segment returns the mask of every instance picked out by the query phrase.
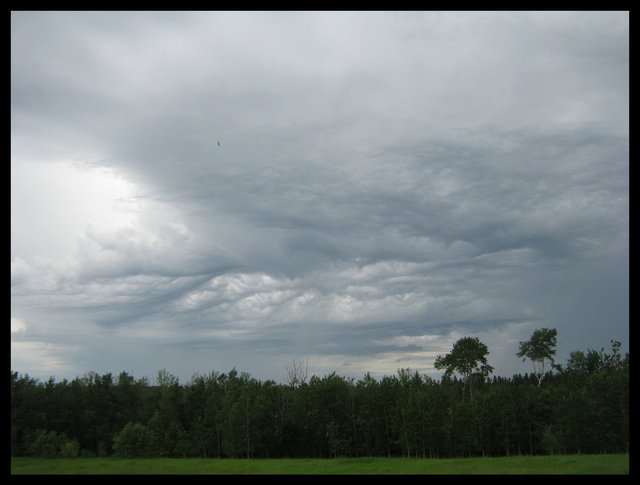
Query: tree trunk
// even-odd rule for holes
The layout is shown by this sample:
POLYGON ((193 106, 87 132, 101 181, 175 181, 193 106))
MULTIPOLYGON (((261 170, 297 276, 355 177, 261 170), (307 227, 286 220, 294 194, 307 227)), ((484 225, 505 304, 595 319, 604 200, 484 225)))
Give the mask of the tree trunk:
POLYGON ((219 430, 217 424, 216 426, 216 432, 217 450, 218 458, 221 458, 221 443, 219 430))
POLYGON ((385 430, 387 447, 388 457, 391 457, 390 448, 389 428, 388 423, 388 416, 385 409, 384 413, 385 415, 385 430))
POLYGON ((250 434, 249 413, 249 403, 247 398, 246 402, 245 411, 245 416, 246 436, 247 458, 251 458, 250 439, 250 434))
POLYGON ((408 434, 404 412, 404 410, 401 410, 401 414, 403 425, 403 430, 405 435, 405 439, 407 450, 407 457, 409 458, 411 457, 410 452, 409 438, 408 434))

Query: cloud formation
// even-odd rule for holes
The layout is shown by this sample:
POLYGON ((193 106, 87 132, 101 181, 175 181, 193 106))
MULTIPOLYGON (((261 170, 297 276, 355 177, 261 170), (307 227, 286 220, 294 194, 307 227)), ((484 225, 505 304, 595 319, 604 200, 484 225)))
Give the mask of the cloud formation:
POLYGON ((629 28, 627 12, 368 12, 13 12, 11 67, 12 139, 12 367, 36 375, 75 375, 90 371, 128 371, 150 376, 164 366, 186 379, 193 373, 236 367, 260 378, 285 379, 284 363, 308 358, 311 373, 388 374, 403 366, 434 375, 433 359, 462 335, 476 335, 488 344, 497 374, 509 375, 524 368, 515 357, 518 342, 542 326, 558 327, 560 358, 575 350, 628 340, 628 106, 629 28))

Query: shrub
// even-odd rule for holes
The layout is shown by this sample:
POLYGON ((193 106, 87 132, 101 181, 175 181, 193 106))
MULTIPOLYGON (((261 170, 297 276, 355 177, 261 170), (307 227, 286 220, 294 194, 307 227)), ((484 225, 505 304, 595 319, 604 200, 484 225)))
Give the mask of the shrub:
POLYGON ((75 440, 70 439, 64 434, 59 434, 54 431, 39 430, 36 434, 35 438, 30 447, 30 453, 35 456, 51 458, 56 457, 78 457, 80 449, 79 443, 75 440))
POLYGON ((80 452, 80 447, 79 442, 75 440, 67 439, 62 445, 59 451, 59 456, 67 458, 74 458, 79 456, 80 452))
POLYGON ((131 458, 148 456, 150 448, 149 444, 150 436, 146 426, 139 423, 127 423, 121 431, 114 437, 113 444, 113 451, 116 456, 131 458))

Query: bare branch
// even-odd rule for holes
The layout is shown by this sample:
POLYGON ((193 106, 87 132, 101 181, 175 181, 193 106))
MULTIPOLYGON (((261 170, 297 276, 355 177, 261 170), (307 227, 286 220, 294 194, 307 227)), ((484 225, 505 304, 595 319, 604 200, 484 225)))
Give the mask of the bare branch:
POLYGON ((290 365, 285 365, 289 379, 289 385, 293 388, 295 388, 306 382, 308 374, 308 360, 304 362, 300 361, 293 360, 290 365))

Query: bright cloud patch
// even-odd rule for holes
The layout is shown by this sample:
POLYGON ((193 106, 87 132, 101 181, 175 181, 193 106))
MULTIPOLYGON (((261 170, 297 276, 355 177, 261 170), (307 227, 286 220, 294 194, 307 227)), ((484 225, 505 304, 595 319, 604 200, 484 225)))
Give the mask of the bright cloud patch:
POLYGON ((26 331, 26 326, 22 320, 12 317, 11 318, 11 333, 22 332, 26 331))

